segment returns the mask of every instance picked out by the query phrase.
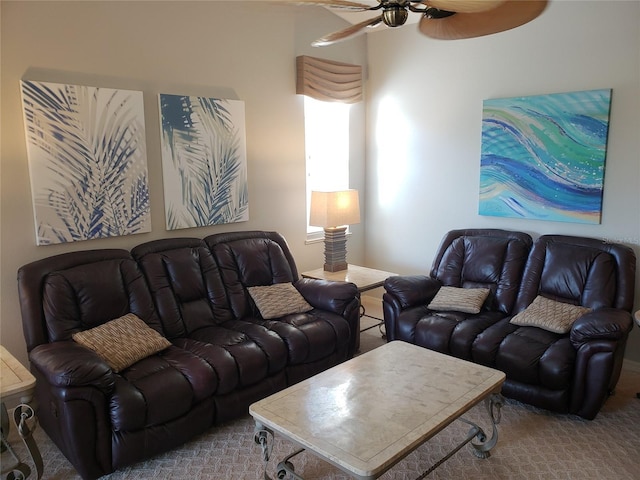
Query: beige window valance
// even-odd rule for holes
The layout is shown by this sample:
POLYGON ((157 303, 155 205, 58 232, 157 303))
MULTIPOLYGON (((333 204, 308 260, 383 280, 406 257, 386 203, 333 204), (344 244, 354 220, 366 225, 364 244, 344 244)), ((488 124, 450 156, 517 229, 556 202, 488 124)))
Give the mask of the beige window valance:
POLYGON ((318 100, 348 103, 356 103, 362 100, 362 66, 343 63, 307 56, 298 56, 296 60, 297 68, 297 78, 296 93, 309 96, 318 100))

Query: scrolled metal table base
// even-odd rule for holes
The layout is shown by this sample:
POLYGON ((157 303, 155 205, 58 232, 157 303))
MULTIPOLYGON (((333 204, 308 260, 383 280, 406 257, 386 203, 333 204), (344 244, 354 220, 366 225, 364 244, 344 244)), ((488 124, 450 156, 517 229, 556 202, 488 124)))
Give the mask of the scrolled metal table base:
MULTIPOLYGON (((497 424, 501 421, 501 414, 500 410, 503 405, 503 397, 499 394, 493 394, 485 400, 485 405, 492 423, 492 435, 488 439, 482 428, 476 424, 461 417, 457 419, 472 426, 465 439, 456 446, 446 455, 435 463, 428 469, 415 479, 421 480, 426 477, 467 444, 471 445, 473 454, 479 458, 484 459, 489 458, 491 449, 497 444, 498 436, 497 424)), ((273 438, 273 431, 256 422, 254 438, 255 442, 261 446, 265 466, 264 473, 264 480, 272 480, 266 471, 272 448, 269 444, 269 437, 273 438)), ((306 449, 298 449, 277 464, 276 471, 277 478, 281 480, 287 477, 296 480, 305 480, 301 476, 295 473, 294 465, 289 461, 306 449)))
MULTIPOLYGON (((272 480, 267 471, 267 467, 273 445, 269 446, 269 438, 273 439, 273 431, 259 424, 256 424, 255 428, 254 441, 261 446, 263 458, 265 463, 264 476, 264 480, 272 480)), ((289 474, 291 479, 299 480, 304 480, 301 476, 297 475, 293 465, 290 461, 290 459, 304 451, 304 449, 300 449, 289 455, 276 466, 276 475, 278 479, 282 480, 289 474)))
POLYGON ((461 417, 457 419, 472 426, 468 433, 466 438, 445 456, 434 464, 415 480, 419 480, 423 479, 461 449, 465 445, 470 443, 473 448, 472 452, 477 458, 485 459, 490 457, 490 450, 497 444, 498 436, 497 424, 499 424, 501 419, 501 414, 500 410, 503 405, 503 397, 499 394, 493 394, 485 400, 485 405, 492 423, 492 436, 488 439, 481 427, 474 423, 461 417), (479 442, 473 442, 474 438, 479 442))
MULTIPOLYGON (((37 477, 38 480, 42 477, 43 469, 43 464, 40 452, 33 438, 32 434, 37 424, 37 420, 33 408, 26 404, 20 404, 15 409, 13 413, 14 420, 18 430, 18 433, 22 440, 36 469, 37 477)), ((1 444, 4 449, 8 450, 14 460, 14 464, 2 469, 2 473, 4 480, 23 480, 28 478, 31 474, 31 469, 28 465, 21 461, 10 444, 7 439, 9 428, 8 415, 4 404, 2 404, 2 417, 1 444)))

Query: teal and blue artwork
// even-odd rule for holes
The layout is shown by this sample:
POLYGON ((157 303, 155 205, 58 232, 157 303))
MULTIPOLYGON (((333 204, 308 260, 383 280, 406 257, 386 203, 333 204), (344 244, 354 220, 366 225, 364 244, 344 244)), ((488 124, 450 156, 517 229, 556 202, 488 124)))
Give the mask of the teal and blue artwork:
POLYGON ((29 81, 21 81, 21 89, 37 245, 45 245, 149 232, 151 228, 143 97, 143 92, 87 86, 29 81))
POLYGON ((248 221, 248 192, 244 101, 181 95, 159 94, 161 130, 161 149, 165 202, 166 228, 170 230, 248 221))
POLYGON ((592 224, 601 223, 603 188, 611 97, 611 88, 588 91, 485 100, 483 107, 479 202, 479 214, 494 216, 592 224))

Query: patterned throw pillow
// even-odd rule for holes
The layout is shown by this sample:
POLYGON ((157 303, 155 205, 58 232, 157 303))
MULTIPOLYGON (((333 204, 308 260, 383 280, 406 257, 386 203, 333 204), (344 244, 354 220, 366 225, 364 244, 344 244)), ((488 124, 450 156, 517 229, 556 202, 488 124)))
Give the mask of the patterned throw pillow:
POLYGON ((302 313, 312 310, 313 308, 295 288, 289 281, 288 283, 279 283, 267 286, 260 286, 248 287, 248 290, 263 319, 269 319, 278 318, 289 314, 302 313))
POLYGON ((473 314, 479 313, 486 299, 490 292, 488 288, 463 288, 442 286, 438 291, 428 306, 429 309, 439 311, 454 311, 473 314))
POLYGON ((513 317, 509 322, 519 326, 535 326, 556 333, 563 334, 569 332, 574 322, 581 316, 591 311, 589 308, 552 300, 542 296, 537 296, 531 304, 524 310, 513 317))
POLYGON ((72 337, 74 341, 94 351, 106 361, 112 369, 116 373, 132 365, 138 361, 169 347, 171 343, 134 314, 130 313, 117 319, 112 320, 94 328, 73 334, 72 337))

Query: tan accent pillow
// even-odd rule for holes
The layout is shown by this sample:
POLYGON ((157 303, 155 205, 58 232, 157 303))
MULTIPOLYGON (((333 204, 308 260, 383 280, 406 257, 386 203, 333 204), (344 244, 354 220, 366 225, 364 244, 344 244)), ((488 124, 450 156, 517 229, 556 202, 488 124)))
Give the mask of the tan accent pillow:
POLYGON ((490 292, 488 288, 463 288, 442 286, 438 291, 428 306, 429 309, 439 311, 454 311, 473 314, 479 313, 486 299, 490 292))
POLYGON ((524 310, 513 317, 509 322, 519 326, 535 326, 556 333, 563 334, 569 332, 574 322, 581 316, 591 311, 589 308, 552 300, 542 296, 537 296, 531 304, 524 310))
POLYGON ((313 308, 295 288, 289 281, 288 283, 279 283, 267 286, 260 286, 248 287, 248 290, 261 315, 265 319, 269 319, 278 318, 289 314, 302 313, 312 310, 313 308))
POLYGON ((112 369, 116 373, 132 365, 138 361, 169 347, 171 343, 164 337, 134 314, 130 313, 117 319, 112 320, 94 328, 73 334, 72 337, 74 341, 94 351, 106 361, 112 369))

